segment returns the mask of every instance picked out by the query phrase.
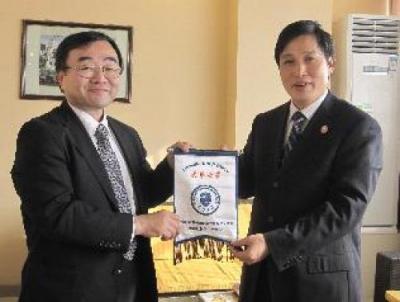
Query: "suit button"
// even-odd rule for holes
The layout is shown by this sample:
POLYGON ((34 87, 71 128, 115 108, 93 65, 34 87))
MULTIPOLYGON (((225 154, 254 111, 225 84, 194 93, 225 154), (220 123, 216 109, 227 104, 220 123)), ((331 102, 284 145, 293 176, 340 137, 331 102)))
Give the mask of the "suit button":
POLYGON ((273 223, 274 221, 274 217, 272 216, 268 216, 267 219, 268 224, 269 223, 273 223))
POLYGON ((272 187, 274 188, 278 188, 279 187, 279 183, 280 182, 276 181, 272 183, 272 187))
POLYGON ((123 269, 115 269, 114 272, 115 275, 121 275, 123 271, 121 270, 123 269))

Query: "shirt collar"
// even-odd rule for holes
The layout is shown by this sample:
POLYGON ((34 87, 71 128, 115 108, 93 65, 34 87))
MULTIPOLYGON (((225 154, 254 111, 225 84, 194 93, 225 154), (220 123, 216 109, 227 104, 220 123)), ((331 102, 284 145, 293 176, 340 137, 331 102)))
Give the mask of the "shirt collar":
POLYGON ((108 129, 108 121, 106 113, 103 114, 103 119, 99 122, 86 112, 68 102, 67 101, 68 104, 77 116, 82 123, 88 134, 92 137, 93 137, 97 128, 100 123, 107 127, 108 129))
POLYGON ((290 105, 289 120, 290 120, 292 116, 296 111, 300 111, 307 119, 309 121, 315 113, 326 97, 328 93, 328 90, 326 90, 317 100, 313 102, 309 105, 301 110, 300 110, 294 105, 292 101, 291 100, 290 105))

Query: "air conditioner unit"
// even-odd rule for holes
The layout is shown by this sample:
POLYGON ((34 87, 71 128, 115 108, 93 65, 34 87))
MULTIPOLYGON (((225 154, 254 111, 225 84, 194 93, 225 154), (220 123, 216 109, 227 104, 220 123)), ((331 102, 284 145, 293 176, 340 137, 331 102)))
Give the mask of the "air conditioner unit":
POLYGON ((383 131, 384 153, 384 167, 380 177, 376 191, 364 217, 363 226, 382 227, 395 227, 397 223, 398 182, 400 167, 400 75, 399 68, 400 18, 388 16, 358 15, 349 15, 346 19, 333 25, 333 37, 335 42, 337 63, 336 70, 333 76, 332 90, 337 95, 372 115, 379 123, 383 131))

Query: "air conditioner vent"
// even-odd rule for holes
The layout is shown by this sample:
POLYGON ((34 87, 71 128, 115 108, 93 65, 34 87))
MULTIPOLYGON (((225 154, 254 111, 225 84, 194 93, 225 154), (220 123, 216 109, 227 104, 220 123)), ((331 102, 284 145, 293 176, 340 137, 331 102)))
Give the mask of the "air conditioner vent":
POLYGON ((376 53, 395 54, 399 54, 400 34, 400 20, 376 19, 358 18, 354 18, 352 25, 352 53, 376 53))

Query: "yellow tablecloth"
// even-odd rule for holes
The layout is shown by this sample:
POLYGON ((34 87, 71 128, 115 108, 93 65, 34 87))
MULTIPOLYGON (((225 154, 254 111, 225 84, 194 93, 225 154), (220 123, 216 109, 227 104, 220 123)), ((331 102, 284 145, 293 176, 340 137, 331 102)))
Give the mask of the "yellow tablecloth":
POLYGON ((387 290, 385 294, 385 299, 389 302, 400 302, 400 291, 398 290, 387 290))
MULTIPOLYGON (((173 263, 172 255, 173 245, 172 241, 162 241, 158 238, 153 238, 152 243, 157 277, 158 289, 160 293, 184 292, 191 291, 199 291, 231 289, 234 283, 238 283, 240 278, 242 264, 237 260, 230 262, 220 262, 213 260, 197 259, 184 262, 175 266, 173 263)), ((239 237, 244 237, 247 233, 251 209, 251 204, 243 203, 239 205, 239 237)), ((153 210, 167 209, 165 210, 173 211, 172 206, 167 206, 163 205, 153 210)))

